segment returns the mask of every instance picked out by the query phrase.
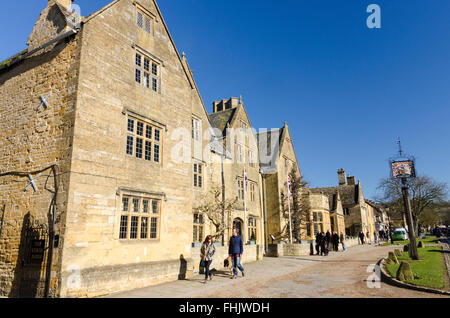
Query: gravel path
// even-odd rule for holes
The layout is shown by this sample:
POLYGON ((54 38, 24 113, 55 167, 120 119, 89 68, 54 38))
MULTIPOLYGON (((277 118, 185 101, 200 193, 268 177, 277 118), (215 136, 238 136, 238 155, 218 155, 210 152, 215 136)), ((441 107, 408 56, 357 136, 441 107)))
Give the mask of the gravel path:
POLYGON ((245 265, 246 273, 245 279, 240 276, 237 280, 231 280, 227 273, 218 273, 211 282, 203 283, 202 276, 198 275, 193 279, 184 281, 178 281, 110 295, 106 297, 183 298, 211 297, 228 298, 244 298, 325 297, 329 298, 344 297, 375 297, 379 298, 406 297, 446 297, 438 295, 415 291, 396 287, 381 282, 378 288, 369 288, 366 281, 371 273, 367 273, 368 266, 377 262, 380 258, 384 257, 396 247, 389 246, 370 246, 366 245, 351 248, 346 252, 333 252, 328 256, 309 256, 297 257, 265 258, 261 261, 245 265))

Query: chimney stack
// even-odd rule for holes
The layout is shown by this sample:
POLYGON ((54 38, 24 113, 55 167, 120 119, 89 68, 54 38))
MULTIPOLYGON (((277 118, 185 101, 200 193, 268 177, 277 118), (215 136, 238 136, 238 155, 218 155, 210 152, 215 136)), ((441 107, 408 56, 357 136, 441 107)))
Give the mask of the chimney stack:
POLYGON ((341 168, 337 171, 338 175, 339 186, 344 185, 348 184, 347 183, 346 173, 345 170, 341 168))
POLYGON ((353 176, 348 176, 347 179, 347 184, 349 185, 353 185, 357 184, 355 182, 355 177, 353 176))
POLYGON ((59 4, 67 9, 71 9, 72 2, 75 0, 48 0, 48 7, 52 6, 54 3, 58 3, 59 4))
POLYGON ((235 108, 237 108, 238 107, 240 103, 239 98, 232 97, 228 99, 223 99, 220 101, 214 101, 213 104, 213 113, 214 113, 235 108))

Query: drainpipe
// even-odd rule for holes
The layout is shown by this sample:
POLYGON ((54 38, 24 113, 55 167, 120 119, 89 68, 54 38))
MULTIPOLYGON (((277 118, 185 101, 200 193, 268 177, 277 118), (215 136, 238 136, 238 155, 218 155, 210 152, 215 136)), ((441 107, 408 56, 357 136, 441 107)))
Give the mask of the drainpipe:
POLYGON ((264 199, 264 220, 265 236, 264 234, 265 242, 265 253, 267 256, 268 252, 268 232, 267 213, 267 203, 266 184, 266 176, 267 175, 263 174, 263 181, 264 199))
POLYGON ((52 170, 54 178, 54 194, 52 212, 51 228, 49 232, 49 248, 48 261, 46 277, 46 282, 44 296, 45 298, 49 298, 50 294, 50 285, 52 277, 51 277, 53 261, 53 254, 55 242, 55 223, 56 209, 58 189, 56 169, 53 165, 52 170))
POLYGON ((5 203, 2 208, 2 216, 0 226, 0 240, 1 238, 2 230, 3 226, 5 211, 6 207, 5 203))

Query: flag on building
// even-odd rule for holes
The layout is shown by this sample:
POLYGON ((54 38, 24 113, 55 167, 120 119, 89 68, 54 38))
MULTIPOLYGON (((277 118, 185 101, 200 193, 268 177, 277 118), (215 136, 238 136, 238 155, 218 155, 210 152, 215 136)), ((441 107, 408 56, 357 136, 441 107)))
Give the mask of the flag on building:
POLYGON ((248 180, 246 167, 244 165, 244 175, 245 187, 245 191, 247 191, 248 180))
POLYGON ((290 198, 292 193, 291 192, 291 180, 289 176, 288 175, 287 181, 288 193, 288 197, 290 198))

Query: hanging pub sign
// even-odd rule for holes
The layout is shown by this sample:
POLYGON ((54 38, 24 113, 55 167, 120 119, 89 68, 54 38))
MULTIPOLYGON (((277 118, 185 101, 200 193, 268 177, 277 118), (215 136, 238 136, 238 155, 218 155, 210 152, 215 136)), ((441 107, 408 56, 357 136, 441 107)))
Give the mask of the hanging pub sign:
POLYGON ((413 160, 404 160, 400 161, 392 161, 391 164, 393 178, 413 178, 416 176, 414 162, 413 160))

